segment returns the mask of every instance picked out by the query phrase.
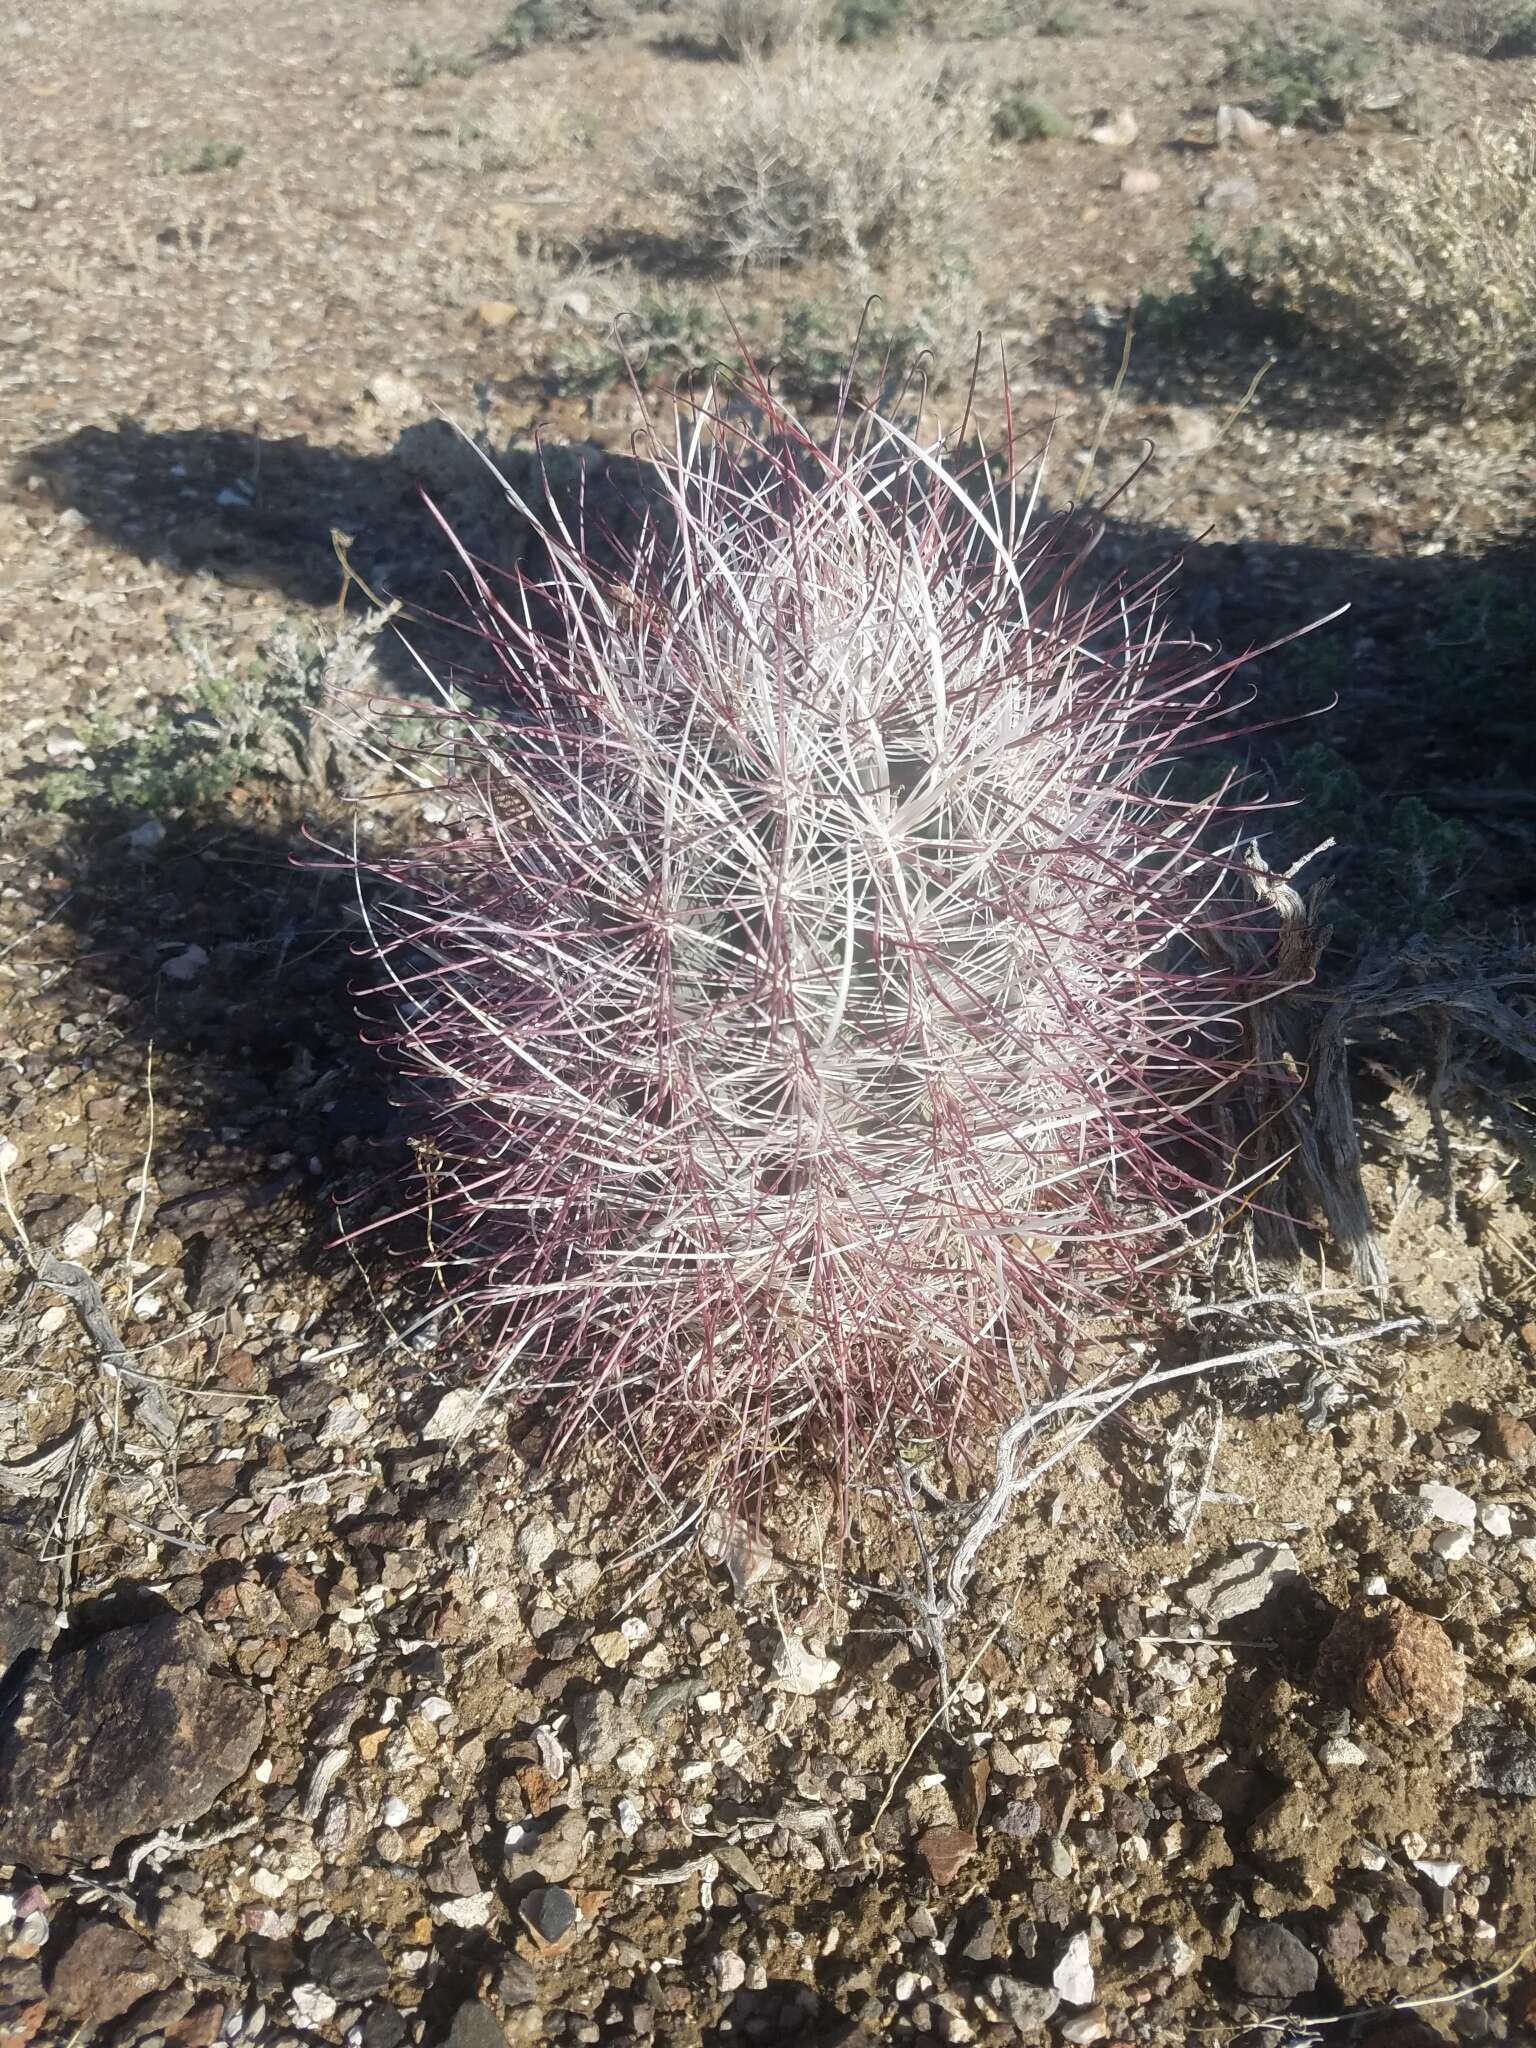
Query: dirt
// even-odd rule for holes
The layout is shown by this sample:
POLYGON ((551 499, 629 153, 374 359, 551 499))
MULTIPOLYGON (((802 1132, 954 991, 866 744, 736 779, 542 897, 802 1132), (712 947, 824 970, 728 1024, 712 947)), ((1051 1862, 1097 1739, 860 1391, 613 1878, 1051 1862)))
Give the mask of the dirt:
MULTIPOLYGON (((266 1733, 199 1819, 178 1808, 62 1872, 0 1867, 0 2041, 311 2042, 1092 2041, 1492 2040, 1536 2039, 1536 1300, 1528 1073, 1473 1020, 1361 1029, 1354 1066, 1371 1211, 1393 1275, 1383 1303, 1349 1290, 1327 1237, 1309 1234, 1301 1272, 1203 1268, 1197 1283, 1254 1306, 1161 1323, 1158 1357, 1271 1356, 1144 1397, 1019 1499, 942 1627, 934 1610, 989 1473, 917 1467, 838 1503, 790 1469, 753 1534, 641 1496, 599 1445, 551 1472, 540 1418, 461 1401, 473 1361, 383 1239, 344 1240, 407 1158, 410 1123, 355 1020, 357 906, 323 841, 446 827, 374 774, 360 701, 418 687, 400 642, 359 635, 372 590, 446 617, 412 629, 433 659, 462 654, 448 552, 420 499, 424 484, 482 553, 513 560, 527 537, 434 414, 462 421, 528 481, 536 426, 622 497, 637 403, 620 377, 573 395, 557 364, 591 327, 549 300, 550 253, 568 241, 657 285, 677 283, 670 221, 636 183, 634 147, 660 109, 722 87, 665 14, 612 37, 400 84, 429 56, 482 53, 499 16, 442 0, 241 7, 82 0, 7 21, 18 105, 0 164, 0 427, 14 466, 0 509, 7 805, 1 824, 0 1616, 7 1716, 44 1660, 176 1612, 196 1622, 266 1733), (198 679, 265 662, 284 627, 332 640, 348 605, 343 723, 255 744, 191 800, 147 802, 120 760, 167 712, 220 719, 198 679), (1394 1598, 1444 1627, 1462 1712, 1420 1725, 1345 1704, 1319 1648, 1353 1603, 1394 1598), (1200 1588, 1253 1544, 1290 1549, 1265 1601, 1219 1620, 1200 1588), (98 1282, 108 1337, 39 1273, 51 1252, 98 1282), (510 162, 463 135, 506 115, 510 162), (207 143, 244 150, 228 169, 185 170, 207 143)), ((1357 369, 1287 350, 1234 421, 1268 342, 1142 344, 1094 452, 1131 301, 1182 287, 1214 177, 1253 177, 1256 225, 1284 220, 1322 183, 1474 117, 1508 121, 1536 90, 1536 63, 1484 63, 1387 36, 1384 71, 1413 109, 1287 138, 1237 163, 1209 147, 1224 46, 1249 9, 1084 5, 1080 34, 952 45, 960 77, 1026 82, 1078 123, 1130 105, 1141 132, 1124 154, 1071 139, 994 151, 976 176, 968 250, 990 338, 1007 342, 1021 441, 1050 440, 1054 500, 1122 485, 1098 559, 1132 567, 1183 555, 1171 616, 1230 648, 1269 643, 1348 602, 1346 620, 1256 666, 1258 759, 1282 789, 1318 736, 1360 783, 1306 781, 1296 851, 1335 830, 1336 977, 1362 949, 1496 975, 1513 1018, 1528 1000, 1531 859, 1529 437, 1505 423, 1445 423, 1392 408, 1357 369), (1427 882, 1393 832, 1414 798, 1440 834, 1427 882), (1161 173, 1147 198, 1119 189, 1127 163, 1161 173)), ((833 271, 684 282, 766 317, 813 297, 859 315, 833 271)))

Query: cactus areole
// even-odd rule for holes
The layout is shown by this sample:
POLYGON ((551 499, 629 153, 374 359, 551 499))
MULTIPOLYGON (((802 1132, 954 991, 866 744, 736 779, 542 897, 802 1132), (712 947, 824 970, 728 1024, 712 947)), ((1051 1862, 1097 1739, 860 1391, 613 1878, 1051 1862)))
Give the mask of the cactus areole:
POLYGON ((1164 637, 1159 583, 1082 589, 1082 521, 1046 516, 1018 481, 851 407, 818 444, 755 382, 749 423, 716 392, 686 405, 646 457, 653 505, 617 576, 590 551, 582 519, 518 508, 540 528, 541 569, 515 580, 465 564, 493 672, 468 713, 455 709, 452 834, 375 868, 363 895, 393 1049, 429 1107, 430 1264, 482 1335, 494 1383, 553 1409, 558 1446, 599 1427, 618 1433, 653 1478, 705 1473, 740 1485, 809 1450, 846 1476, 914 1441, 960 1449, 1052 1382, 1086 1320, 1142 1297, 1245 1180, 1219 1106, 1252 1059, 1245 1016, 1278 982, 1233 962, 1263 957, 1261 915, 1241 876, 1244 819, 1222 791, 1192 798, 1173 769, 1218 726, 1230 661, 1164 637))

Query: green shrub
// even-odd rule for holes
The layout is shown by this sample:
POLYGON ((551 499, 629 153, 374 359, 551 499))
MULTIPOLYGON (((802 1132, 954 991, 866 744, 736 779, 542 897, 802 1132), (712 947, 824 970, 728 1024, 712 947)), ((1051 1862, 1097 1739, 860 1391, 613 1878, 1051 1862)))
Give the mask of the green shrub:
POLYGON ((846 45, 874 41, 895 35, 910 24, 909 0, 832 0, 829 28, 832 40, 846 45))
POLYGON ((1282 26, 1274 23, 1256 26, 1228 50, 1227 79, 1232 86, 1255 99, 1257 111, 1280 125, 1342 126, 1378 60, 1377 47, 1352 29, 1320 20, 1302 20, 1282 26))
POLYGON ((1021 88, 1014 88, 1000 98, 992 113, 991 128, 994 139, 1000 142, 1030 143, 1069 136, 1073 131, 1071 122, 1047 102, 1021 88))
POLYGON ((166 173, 193 174, 214 174, 236 169, 243 160, 245 153, 244 145, 209 140, 201 145, 167 153, 161 160, 161 170, 166 173))
POLYGON ((46 775, 40 788, 45 806, 53 811, 95 810, 113 818, 143 815, 159 817, 207 809, 223 801, 237 784, 254 779, 291 782, 308 774, 317 713, 327 692, 328 651, 319 641, 287 628, 274 636, 261 661, 234 672, 223 670, 199 645, 182 643, 193 674, 190 683, 170 704, 157 705, 148 724, 137 728, 118 720, 96 721, 84 734, 88 755, 46 775))

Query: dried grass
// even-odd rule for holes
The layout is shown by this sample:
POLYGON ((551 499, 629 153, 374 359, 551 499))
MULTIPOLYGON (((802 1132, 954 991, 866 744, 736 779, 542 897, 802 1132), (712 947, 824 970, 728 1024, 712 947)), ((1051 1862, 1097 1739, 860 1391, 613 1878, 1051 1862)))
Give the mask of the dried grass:
POLYGON ((645 173, 654 187, 674 200, 685 234, 701 251, 739 267, 823 255, 847 258, 862 266, 867 258, 927 240, 952 244, 957 192, 973 142, 967 114, 936 96, 937 71, 932 62, 909 56, 880 60, 807 46, 773 68, 753 63, 711 109, 661 128, 647 147, 645 173))
POLYGON ((829 20, 828 0, 718 0, 713 24, 718 47, 729 57, 742 61, 766 58, 790 48, 816 41, 827 32, 829 20))
POLYGON ((1536 0, 1434 0, 1434 4, 1418 9, 1407 24, 1408 33, 1421 40, 1445 45, 1476 57, 1536 55, 1536 0))

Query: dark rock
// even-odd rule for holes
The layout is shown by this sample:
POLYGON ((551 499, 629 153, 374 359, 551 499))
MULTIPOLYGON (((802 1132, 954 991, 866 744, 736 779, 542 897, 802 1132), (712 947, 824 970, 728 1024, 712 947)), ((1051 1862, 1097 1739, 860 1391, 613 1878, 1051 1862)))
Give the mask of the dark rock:
POLYGON ((997 1907, 991 1899, 984 1895, 966 1908, 961 1917, 958 1938, 960 1955, 969 1963, 984 1964, 998 1960, 999 1926, 997 1907))
POLYGON ((181 2026, 191 2013, 194 2005, 194 1993, 185 1984, 176 1984, 143 2000, 134 2007, 130 2024, 132 2036, 135 2040, 143 2040, 152 2035, 166 2034, 181 2026))
POLYGON ((206 1998, 194 2003, 188 2012, 166 2030, 167 2048, 209 2048, 221 2038, 226 2012, 224 2004, 216 1999, 206 1998))
POLYGON ((506 1950, 499 1955, 494 1967, 494 1990, 504 2008, 513 2009, 537 2005, 539 1998, 538 1976, 530 1963, 514 1950, 506 1950))
POLYGON ((245 1280, 245 1262, 234 1243, 222 1234, 193 1238, 187 1249, 185 1288, 188 1305, 199 1312, 217 1312, 229 1306, 245 1280))
POLYGON ((1003 1809, 996 1823, 996 1831, 1009 1839, 1028 1842, 1039 1833, 1042 1823, 1042 1811, 1038 1801, 1030 1799, 1010 1801, 1003 1809))
POLYGON ((1525 1464, 1536 1454, 1536 1431, 1526 1419, 1499 1408, 1491 1413, 1484 1427, 1483 1441, 1488 1455, 1517 1464, 1525 1464))
POLYGON ((284 1417, 291 1422, 314 1422, 323 1417, 340 1398, 340 1387, 331 1377, 307 1368, 300 1368, 278 1379, 274 1386, 284 1417))
POLYGON ((1013 1976, 996 1975, 986 1980, 987 1996, 1022 2038, 1029 2038, 1043 2028, 1060 2005, 1060 1995, 1055 1989, 1013 1976))
POLYGON ((341 2001, 349 2003, 370 1999, 383 1990, 389 1982, 389 1966, 382 1952, 371 1939, 340 1921, 335 1921, 315 1943, 311 1951, 310 1966, 314 1979, 341 2001))
POLYGON ((1474 1789, 1501 1797, 1536 1798, 1536 1733, 1484 1711, 1469 1717, 1460 1734, 1460 1745, 1467 1752, 1467 1780, 1474 1789))
POLYGON ((40 1968, 34 1959, 0 1957, 0 2048, 25 2048, 40 2031, 49 2010, 40 1968))
POLYGON ((291 1940, 254 1935, 245 1944, 248 1971, 254 1986, 263 1997, 269 1998, 281 1992, 299 1976, 298 1956, 291 1940))
POLYGON ((137 1935, 114 1921, 93 1921, 84 1926, 55 1965, 49 1990, 53 2008, 73 2025, 90 2030, 102 2027, 154 1992, 165 1990, 175 1976, 170 1964, 137 1935))
MULTIPOLYGON (((1118 1789, 1110 1792, 1106 1805, 1106 1816, 1115 1835, 1122 1837, 1132 1837, 1146 1833, 1152 1819, 1152 1810, 1148 1802, 1124 1790, 1118 1789)), ((1214 1817, 1219 1820, 1219 1811, 1214 1817)))
POLYGON ((1258 2000, 1284 2002, 1308 1995, 1316 1988, 1319 1972, 1318 1960, 1290 1930, 1278 1922, 1247 1922, 1240 1926, 1231 1945, 1230 1964, 1236 1988, 1246 1996, 1258 2000))
POLYGON ((1346 1910, 1337 1912, 1330 1918, 1324 1929, 1322 1943, 1323 1956, 1331 1963, 1357 1961, 1366 1950, 1366 1938, 1364 1930, 1355 1913, 1346 1910))
POLYGON ((483 1888, 467 1845, 463 1840, 447 1839, 435 1844, 426 1868, 426 1884, 428 1892, 436 1896, 471 1897, 483 1888))
POLYGON ((507 2048, 507 2037, 490 2008, 478 2000, 464 2002, 456 2011, 445 2039, 445 2048, 507 2048))
POLYGON ((15 1660, 30 1650, 47 1649, 56 1630, 57 1599, 53 1589, 55 1575, 17 1544, 0 1537, 0 1677, 15 1660))
POLYGON ((408 2024, 404 2016, 394 2008, 385 2004, 374 2004, 364 2012, 359 2027, 361 2048, 398 2048, 408 2037, 408 2024))
POLYGON ((576 1902, 570 1892, 559 1886, 547 1885, 529 1892, 519 1903, 519 1915, 542 1952, 553 1953, 565 1947, 575 1935, 578 1917, 576 1902))
POLYGON ((214 1640, 189 1616, 161 1615, 143 1624, 116 1630, 41 1667, 26 1680, 0 1741, 0 1857, 49 1874, 108 1855, 126 1838, 196 1820, 248 1766, 264 1731, 264 1710, 260 1699, 216 1666, 214 1640))
POLYGON ((636 1731, 611 1694, 597 1688, 579 1691, 570 1703, 570 1734, 573 1751, 578 1761, 599 1768, 607 1766, 636 1731))
POLYGON ((212 1512, 227 1505, 237 1490, 240 1469, 237 1463, 228 1460, 183 1466, 177 1473, 177 1488, 181 1505, 188 1514, 195 1518, 212 1512))

